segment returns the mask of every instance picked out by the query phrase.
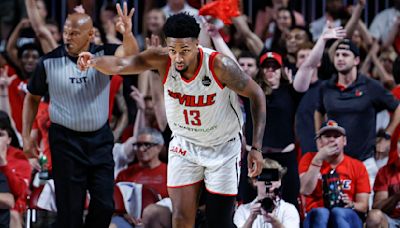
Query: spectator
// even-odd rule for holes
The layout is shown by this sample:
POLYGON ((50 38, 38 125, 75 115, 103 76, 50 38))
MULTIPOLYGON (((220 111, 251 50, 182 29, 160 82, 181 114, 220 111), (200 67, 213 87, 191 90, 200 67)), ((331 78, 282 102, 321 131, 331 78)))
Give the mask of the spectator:
MULTIPOLYGON (((393 25, 400 22, 400 20, 397 18, 400 17, 400 0, 393 0, 393 7, 384 10, 375 16, 374 19, 371 24, 369 30, 370 34, 376 39, 384 43, 388 40, 390 35, 389 35, 393 30, 394 28, 393 25), (393 29, 389 29, 389 28, 393 28, 393 29)), ((398 35, 393 33, 394 37, 398 35)))
POLYGON ((138 37, 138 43, 141 50, 147 49, 147 47, 145 47, 145 39, 147 38, 151 38, 152 34, 160 37, 162 34, 162 28, 166 20, 166 17, 161 9, 155 9, 157 8, 153 9, 152 9, 146 14, 144 22, 143 29, 144 32, 140 35, 138 37))
POLYGON ((310 24, 310 31, 312 35, 313 40, 316 41, 323 32, 323 30, 325 26, 328 21, 333 22, 334 26, 336 27, 341 25, 342 24, 341 19, 345 19, 346 15, 344 6, 342 0, 327 0, 326 3, 326 10, 324 16, 314 21, 310 24))
POLYGON ((370 187, 368 179, 368 174, 363 164, 359 161, 344 154, 344 147, 347 142, 346 133, 345 129, 338 125, 335 121, 329 120, 317 133, 317 139, 318 153, 306 153, 302 158, 299 165, 299 169, 301 184, 301 194, 305 196, 306 201, 305 206, 307 214, 304 223, 304 228, 313 227, 362 227, 362 221, 357 213, 366 213, 368 209, 368 199, 370 191, 370 187))
POLYGON ((242 51, 240 55, 238 57, 238 62, 243 71, 250 77, 253 79, 255 78, 257 74, 259 69, 258 68, 257 57, 253 54, 247 51, 242 51))
POLYGON ((398 156, 397 160, 393 162, 386 165, 380 169, 375 180, 374 187, 374 201, 372 207, 374 209, 369 212, 366 222, 367 227, 400 227, 400 210, 399 206, 400 200, 400 191, 399 187, 400 181, 400 157, 398 151, 397 156, 398 156))
POLYGON ((332 28, 326 28, 313 48, 311 43, 305 43, 299 46, 299 50, 297 51, 296 66, 298 69, 295 78, 301 77, 305 82, 296 79, 293 84, 294 88, 301 92, 306 92, 301 101, 298 109, 296 113, 296 120, 295 125, 297 136, 299 140, 302 151, 304 153, 312 151, 316 151, 316 147, 314 139, 315 137, 314 118, 314 112, 316 109, 316 105, 319 98, 319 91, 321 83, 318 79, 318 74, 317 69, 320 65, 320 61, 323 55, 325 46, 328 41, 334 39, 340 39, 345 37, 345 31, 340 27, 336 27, 332 28))
POLYGON ((7 43, 6 49, 9 57, 9 61, 10 65, 14 66, 15 68, 8 67, 6 73, 10 75, 16 73, 18 77, 10 84, 8 88, 9 92, 9 101, 10 101, 12 117, 16 125, 17 132, 22 132, 22 110, 23 102, 26 92, 26 83, 33 73, 36 67, 38 61, 42 54, 40 47, 34 43, 27 43, 17 48, 17 40, 20 33, 23 28, 29 26, 29 22, 27 19, 23 19, 16 27, 12 33, 7 43))
MULTIPOLYGON (((319 99, 319 91, 321 83, 321 80, 318 79, 318 73, 315 69, 311 71, 307 71, 308 76, 311 80, 310 81, 310 85, 307 91, 303 96, 300 102, 296 113, 295 128, 296 137, 299 142, 302 153, 304 153, 317 150, 315 140, 314 114, 316 107, 317 102, 319 99)), ((296 67, 300 68, 309 57, 314 45, 308 42, 300 46, 296 56, 296 67)), ((319 62, 317 62, 317 63, 319 67, 319 62)))
MULTIPOLYGON (((255 23, 255 27, 254 31, 256 35, 257 34, 258 38, 259 36, 263 41, 268 37, 264 36, 268 33, 265 31, 272 32, 273 34, 274 29, 276 26, 275 21, 277 21, 278 15, 278 9, 283 8, 290 8, 289 0, 272 0, 272 7, 267 5, 262 9, 257 12, 255 23)), ((294 16, 293 25, 304 26, 305 26, 305 21, 303 15, 296 11, 291 11, 294 16)))
MULTIPOLYGON (((160 194, 163 198, 168 197, 167 188, 167 165, 159 160, 159 154, 163 148, 164 142, 162 135, 158 130, 146 127, 139 130, 137 137, 137 141, 133 144, 132 152, 129 153, 135 154, 139 163, 135 163, 119 173, 116 179, 116 182, 133 182, 146 185, 160 194)), ((114 217, 111 222, 119 227, 123 227, 124 224, 127 225, 134 221, 137 226, 142 218, 136 218, 122 219, 122 217, 114 217)), ((166 227, 171 226, 171 213, 167 207, 166 209, 169 215, 169 220, 165 226, 166 227)), ((148 219, 145 220, 148 222, 155 222, 148 219)), ((157 217, 151 218, 157 220, 157 217)), ((125 218, 130 216, 124 215, 125 218)))
MULTIPOLYGON (((12 116, 12 111, 9 99, 9 87, 17 77, 18 76, 14 75, 10 77, 8 75, 8 67, 7 64, 4 68, 0 68, 0 110, 6 113, 7 113, 8 116, 12 116)), ((15 122, 12 121, 12 119, 11 119, 12 127, 13 125, 15 129, 15 122)), ((20 145, 16 146, 19 147, 19 146, 20 145)))
POLYGON ((295 207, 291 204, 284 201, 281 197, 282 177, 286 174, 286 169, 284 168, 276 161, 266 158, 263 165, 263 173, 257 178, 255 177, 250 180, 257 189, 257 197, 251 203, 240 205, 234 216, 234 224, 239 228, 266 228, 264 227, 273 228, 283 227, 292 228, 299 227, 300 223, 299 215, 295 207), (262 178, 262 175, 271 175, 275 171, 278 175, 276 180, 267 180, 262 178), (272 211, 267 211, 266 204, 261 202, 268 198, 272 200, 272 211))
MULTIPOLYGON (((14 203, 14 198, 10 191, 7 181, 7 180, 4 174, 0 172, 0 222, 0 226, 3 227, 9 227, 10 225, 10 209, 14 207, 15 201, 14 203)), ((0 142, 1 145, 4 145, 3 142, 0 142)), ((3 138, 5 137, 0 137, 3 138)))
MULTIPOLYGON (((266 124, 266 128, 264 132, 262 150, 264 156, 275 160, 288 169, 287 174, 282 180, 283 181, 282 198, 286 201, 297 206, 297 198, 299 191, 299 183, 296 156, 294 150, 294 145, 295 141, 294 134, 294 125, 295 113, 302 94, 296 91, 290 81, 291 77, 291 72, 282 64, 282 58, 279 54, 272 52, 267 52, 260 57, 260 70, 255 80, 264 91, 267 103, 266 107, 267 113, 266 124)), ((294 80, 300 80, 299 84, 305 82, 302 77, 298 77, 294 80)))
MULTIPOLYGON (((347 130, 347 134, 348 142, 345 151, 346 154, 363 162, 367 169, 370 179, 370 183, 373 184, 378 169, 374 159, 374 155, 376 135, 376 113, 386 109, 391 112, 394 112, 393 117, 385 131, 389 139, 400 121, 400 107, 389 91, 385 90, 381 84, 359 73, 357 67, 360 61, 358 48, 349 39, 345 39, 340 42, 336 48, 334 60, 334 64, 338 74, 328 81, 325 81, 321 86, 320 97, 315 114, 315 126, 318 130, 323 120, 323 115, 326 114, 328 118, 336 121, 347 130)), ((385 144, 389 145, 390 139, 386 140, 381 140, 377 147, 385 147, 385 144)))
POLYGON ((14 196, 15 203, 10 213, 11 220, 10 227, 22 227, 23 222, 22 216, 26 209, 26 198, 28 194, 31 175, 31 167, 23 152, 10 144, 16 141, 11 137, 15 134, 8 116, 5 112, 1 111, 0 112, 0 171, 6 177, 10 192, 14 196))
POLYGON ((269 38, 266 39, 265 43, 265 47, 269 50, 280 53, 284 53, 285 51, 285 39, 287 36, 291 28, 292 29, 295 25, 295 18, 293 12, 288 8, 279 8, 278 10, 277 17, 274 30, 269 38))
POLYGON ((285 38, 286 45, 286 53, 287 51, 284 61, 286 66, 293 71, 296 70, 296 55, 298 51, 300 46, 307 42, 312 42, 312 37, 309 31, 304 27, 298 26, 296 26, 291 29, 285 38))
POLYGON ((193 16, 198 17, 198 10, 190 6, 186 1, 187 0, 167 0, 167 2, 165 6, 161 8, 164 14, 167 18, 172 15, 184 12, 188 13, 188 14, 193 16))
POLYGON ((60 42, 61 38, 58 30, 58 26, 54 26, 54 24, 50 23, 46 25, 45 17, 43 12, 46 8, 43 0, 38 1, 32 0, 25 0, 25 2, 30 23, 36 35, 44 53, 47 53, 53 50, 58 46, 58 42, 60 42))

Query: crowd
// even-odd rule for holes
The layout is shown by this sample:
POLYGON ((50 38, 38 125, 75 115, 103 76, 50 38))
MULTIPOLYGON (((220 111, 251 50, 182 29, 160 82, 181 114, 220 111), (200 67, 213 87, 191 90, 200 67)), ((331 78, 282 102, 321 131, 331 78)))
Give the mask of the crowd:
POLYGON ((68 3, 69 13, 63 25, 49 18, 45 0, 24 0, 27 18, 22 18, 7 36, 6 43, 0 54, 0 227, 83 227, 184 227, 192 222, 197 227, 212 227, 219 222, 234 227, 400 227, 400 153, 398 147, 400 136, 400 0, 394 0, 392 6, 376 14, 369 26, 360 17, 367 4, 366 0, 347 5, 341 0, 326 0, 326 11, 322 17, 314 21, 306 21, 305 16, 289 7, 289 0, 274 0, 258 11, 253 22, 239 8, 238 15, 231 16, 232 24, 220 25, 212 18, 199 15, 200 1, 171 0, 151 2, 140 12, 113 1, 105 1, 99 10, 87 1, 82 5, 68 3), (194 109, 183 110, 185 129, 196 133, 196 141, 186 140, 171 122, 179 110, 172 105, 173 100, 188 107, 212 106, 215 102, 220 109, 210 111, 204 121, 194 109), (222 152, 200 159, 203 153, 192 155, 188 148, 212 148, 222 152), (192 55, 191 46, 198 50, 187 70, 174 52, 176 48, 179 55, 192 55), (174 88, 178 75, 185 85, 194 85, 185 94, 168 90, 174 88), (138 34, 132 34, 132 19, 135 14, 141 14, 142 31, 138 34), (220 91, 230 104, 215 98, 219 93, 197 95, 204 87, 209 91, 220 91), (198 170, 200 176, 185 175, 187 166, 198 170), (214 127, 203 122, 217 120, 210 115, 221 115, 214 127), (222 176, 215 173, 224 165, 231 165, 222 176), (203 77, 193 83, 188 71, 203 77), (178 191, 182 186, 193 186, 193 192, 178 191), (223 130, 210 134, 218 124, 224 124, 223 130), (223 223, 216 210, 229 219, 229 223, 223 223), (173 27, 174 14, 182 27, 173 27), (190 17, 198 24, 199 28, 189 23, 190 17), (193 165, 199 160, 204 168, 193 165))

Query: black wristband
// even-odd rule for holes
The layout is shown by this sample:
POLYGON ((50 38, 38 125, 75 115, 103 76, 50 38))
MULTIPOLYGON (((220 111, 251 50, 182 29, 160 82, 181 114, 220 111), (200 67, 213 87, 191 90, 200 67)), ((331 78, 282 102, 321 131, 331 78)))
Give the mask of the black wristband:
POLYGON ((383 138, 387 140, 390 140, 391 139, 391 135, 388 133, 384 131, 378 131, 377 136, 378 137, 383 138))
POLYGON ((251 150, 255 150, 261 153, 262 153, 262 150, 253 146, 252 145, 251 150))

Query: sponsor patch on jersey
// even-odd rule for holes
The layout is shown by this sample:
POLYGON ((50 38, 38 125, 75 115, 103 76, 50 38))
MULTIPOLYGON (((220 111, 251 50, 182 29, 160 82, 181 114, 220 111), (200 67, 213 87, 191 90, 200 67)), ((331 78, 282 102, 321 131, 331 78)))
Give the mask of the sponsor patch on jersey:
POLYGON ((205 75, 202 80, 202 84, 205 86, 210 86, 211 84, 211 79, 207 76, 205 75))

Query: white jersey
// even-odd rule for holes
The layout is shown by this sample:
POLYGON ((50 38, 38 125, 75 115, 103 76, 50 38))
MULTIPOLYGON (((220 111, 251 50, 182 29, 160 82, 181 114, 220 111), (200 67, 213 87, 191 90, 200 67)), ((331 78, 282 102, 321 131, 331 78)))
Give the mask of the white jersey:
POLYGON ((174 66, 169 65, 163 80, 166 113, 169 126, 174 135, 178 135, 195 144, 206 146, 211 146, 220 144, 228 141, 239 134, 243 121, 242 113, 240 107, 237 94, 228 88, 224 87, 218 79, 213 71, 213 62, 215 57, 218 53, 211 49, 199 47, 200 57, 199 65, 194 76, 188 80, 182 77, 176 70, 174 66))

